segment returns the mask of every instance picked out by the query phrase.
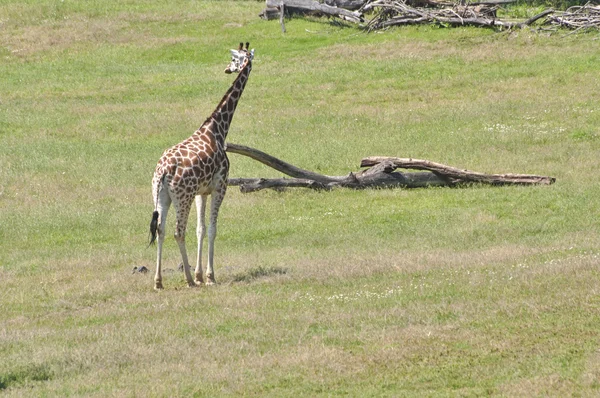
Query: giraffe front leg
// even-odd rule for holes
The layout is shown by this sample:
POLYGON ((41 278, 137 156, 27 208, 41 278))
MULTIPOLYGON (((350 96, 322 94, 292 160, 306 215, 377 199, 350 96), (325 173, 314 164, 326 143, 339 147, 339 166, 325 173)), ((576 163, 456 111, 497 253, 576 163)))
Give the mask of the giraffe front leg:
POLYGON ((197 258, 195 272, 195 282, 198 286, 204 283, 202 272, 202 251, 204 238, 206 234, 205 221, 205 214, 207 198, 207 195, 199 195, 195 198, 197 210, 197 258))
POLYGON ((210 223, 208 230, 208 257, 206 279, 207 277, 206 285, 212 285, 216 284, 214 273, 214 247, 217 231, 217 220, 220 206, 224 198, 226 190, 226 185, 224 184, 212 194, 211 205, 210 223))

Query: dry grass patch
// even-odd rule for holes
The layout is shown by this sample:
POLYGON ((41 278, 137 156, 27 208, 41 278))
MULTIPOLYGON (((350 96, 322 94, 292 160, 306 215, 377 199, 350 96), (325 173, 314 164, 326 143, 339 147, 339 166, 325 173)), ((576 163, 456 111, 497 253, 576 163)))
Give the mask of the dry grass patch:
POLYGON ((585 362, 585 369, 582 375, 582 383, 590 388, 596 389, 600 389, 600 350, 590 354, 585 362))
POLYGON ((528 379, 520 380, 513 385, 504 386, 501 390, 501 394, 509 396, 533 396, 556 397, 562 397, 570 395, 574 391, 576 386, 571 380, 567 380, 557 374, 553 374, 546 376, 539 376, 528 379))
MULTIPOLYGON (((73 50, 82 45, 87 46, 91 43, 105 43, 120 44, 132 42, 136 36, 133 32, 121 33, 129 26, 126 22, 119 20, 90 20, 85 18, 63 20, 59 22, 53 21, 48 21, 38 26, 30 26, 16 34, 12 30, 10 36, 8 30, 3 30, 4 34, 0 35, 0 39, 13 55, 24 59, 40 52, 54 51, 73 50)), ((137 34, 138 41, 143 42, 143 35, 137 34)))
MULTIPOLYGON (((290 266, 291 279, 260 279, 259 283, 225 284, 209 289, 174 288, 158 293, 151 291, 151 277, 118 270, 92 283, 96 273, 92 263, 82 264, 77 280, 51 280, 43 286, 49 295, 39 301, 46 314, 37 319, 12 317, 12 328, 3 331, 3 341, 20 348, 7 356, 23 370, 42 365, 53 376, 43 384, 51 391, 68 381, 71 390, 87 395, 130 393, 133 388, 127 379, 151 386, 155 394, 259 394, 276 395, 289 391, 308 391, 319 396, 332 388, 343 391, 389 385, 390 391, 416 393, 424 390, 477 392, 536 391, 540 385, 528 381, 543 358, 551 359, 558 340, 569 345, 577 341, 561 318, 587 309, 579 307, 582 297, 598 289, 594 265, 596 253, 579 253, 542 264, 534 259, 549 255, 537 249, 522 255, 497 249, 486 251, 471 259, 464 253, 444 262, 448 255, 414 257, 413 266, 402 269, 356 270, 343 275, 343 264, 315 258, 312 265, 323 270, 333 266, 335 271, 315 277, 308 268, 290 266), (561 292, 549 290, 557 277, 566 281, 561 292), (555 314, 561 329, 551 328, 555 314), (497 391, 498 376, 507 382, 497 391), (23 352, 31 352, 32 358, 24 361, 23 352), (523 363, 512 370, 511 363, 515 360, 523 363), (305 277, 313 278, 309 287, 305 286, 305 277), (158 385, 151 382, 158 378, 166 382, 158 385)), ((575 387, 571 376, 561 375, 557 387, 575 387)), ((587 335, 590 325, 583 325, 576 335, 587 335)), ((19 384, 12 384, 9 392, 20 391, 19 384)), ((23 385, 34 386, 41 381, 28 380, 23 385)))
POLYGON ((79 14, 72 14, 62 17, 44 19, 38 24, 18 29, 0 29, 0 39, 4 44, 11 54, 23 59, 41 52, 85 49, 92 45, 133 45, 145 48, 154 48, 158 46, 182 43, 193 39, 183 34, 177 37, 162 37, 152 34, 149 29, 142 27, 146 24, 158 23, 163 24, 202 24, 208 17, 202 14, 187 13, 173 14, 168 15, 151 13, 124 13, 110 18, 100 18, 79 14))

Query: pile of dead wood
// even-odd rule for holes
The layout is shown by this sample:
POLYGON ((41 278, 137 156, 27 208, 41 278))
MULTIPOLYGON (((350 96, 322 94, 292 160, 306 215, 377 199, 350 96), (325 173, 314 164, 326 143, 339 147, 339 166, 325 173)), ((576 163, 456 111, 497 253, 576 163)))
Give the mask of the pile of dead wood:
POLYGON ((505 21, 497 18, 497 11, 500 5, 491 3, 473 3, 465 5, 455 4, 450 6, 434 7, 430 5, 426 7, 413 7, 403 1, 381 0, 374 0, 365 5, 363 12, 374 12, 375 16, 368 23, 366 27, 368 31, 384 29, 391 26, 421 24, 435 24, 451 26, 463 26, 467 25, 474 26, 509 28, 521 28, 529 25, 553 12, 553 10, 547 10, 533 17, 523 21, 505 21))
POLYGON ((590 3, 583 6, 576 6, 563 11, 548 9, 528 19, 516 21, 499 19, 496 13, 502 6, 517 0, 483 0, 474 2, 437 0, 277 0, 266 0, 266 7, 260 15, 264 19, 280 19, 282 29, 285 33, 284 18, 296 15, 321 15, 332 17, 359 24, 368 31, 385 29, 392 26, 422 24, 436 24, 444 26, 471 26, 494 27, 502 29, 523 28, 538 22, 541 30, 555 30, 562 27, 577 31, 589 29, 600 29, 600 6, 590 3))
POLYGON ((546 26, 550 26, 550 28, 555 30, 560 27, 565 27, 573 30, 574 32, 591 29, 600 29, 600 6, 592 3, 588 3, 582 6, 574 6, 569 8, 563 12, 556 12, 548 16, 544 24, 546 26))

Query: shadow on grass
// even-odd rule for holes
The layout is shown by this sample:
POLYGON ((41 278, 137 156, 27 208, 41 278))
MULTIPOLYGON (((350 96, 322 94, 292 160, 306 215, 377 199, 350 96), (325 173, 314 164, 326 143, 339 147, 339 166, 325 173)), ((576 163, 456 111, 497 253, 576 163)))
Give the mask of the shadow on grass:
POLYGON ((30 364, 30 365, 19 367, 4 374, 0 374, 0 391, 4 390, 14 385, 23 385, 31 381, 47 381, 51 379, 53 375, 51 370, 48 365, 42 364, 30 364))
POLYGON ((260 278, 264 278, 273 275, 282 275, 288 273, 287 269, 281 267, 273 266, 267 267, 260 266, 251 268, 242 272, 237 273, 232 276, 232 283, 243 282, 250 282, 260 278))

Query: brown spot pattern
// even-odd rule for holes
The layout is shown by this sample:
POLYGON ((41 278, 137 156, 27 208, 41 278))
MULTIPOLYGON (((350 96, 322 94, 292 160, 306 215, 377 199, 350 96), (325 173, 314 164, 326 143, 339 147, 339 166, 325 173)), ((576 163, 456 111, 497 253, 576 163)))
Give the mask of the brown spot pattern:
POLYGON ((217 195, 222 198, 225 194, 229 163, 224 148, 224 143, 233 114, 250 72, 251 68, 244 67, 210 118, 190 137, 164 152, 156 167, 153 180, 153 194, 155 204, 157 199, 158 186, 164 176, 169 194, 177 212, 177 234, 182 237, 185 232, 189 211, 195 197, 198 193, 217 195))

